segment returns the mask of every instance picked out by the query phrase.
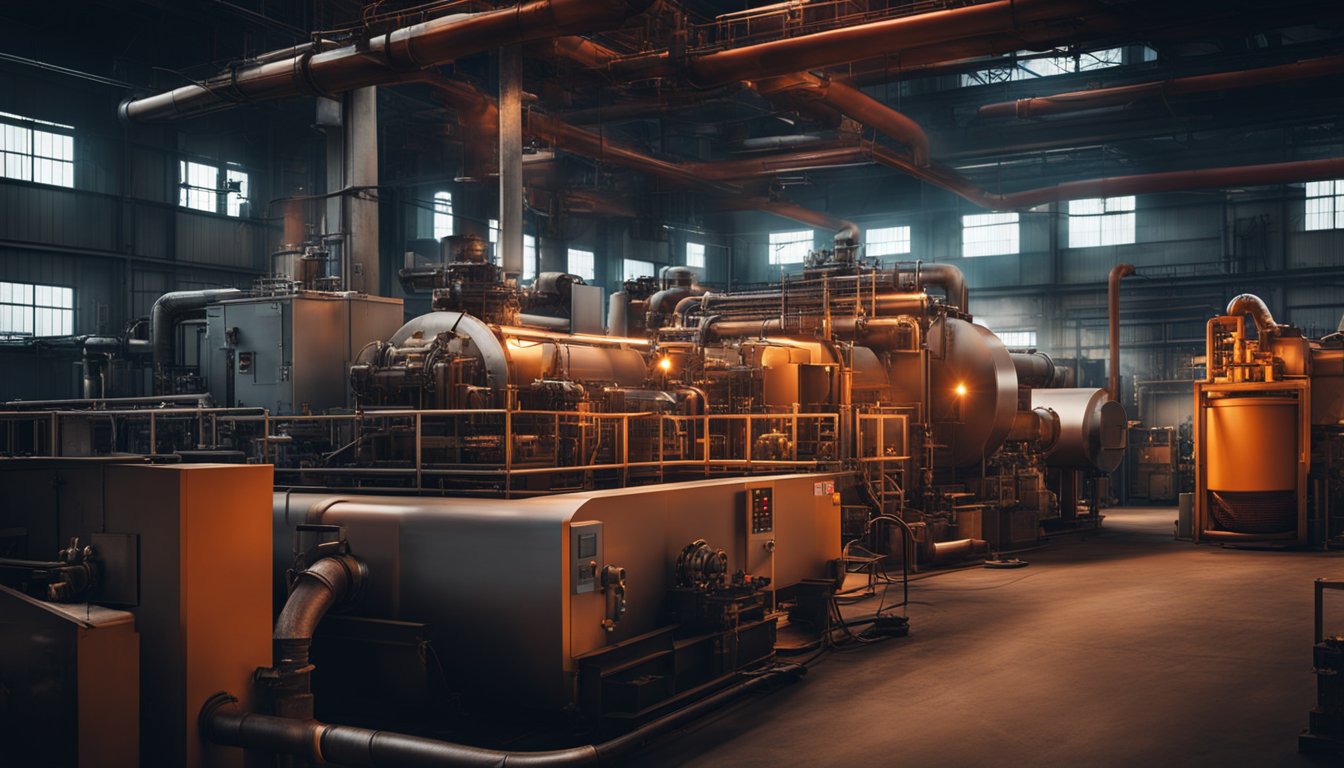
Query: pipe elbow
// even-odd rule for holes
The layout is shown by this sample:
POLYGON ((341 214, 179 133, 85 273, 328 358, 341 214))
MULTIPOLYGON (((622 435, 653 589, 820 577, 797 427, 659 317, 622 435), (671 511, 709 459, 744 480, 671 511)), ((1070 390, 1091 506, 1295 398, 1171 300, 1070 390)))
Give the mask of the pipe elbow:
POLYGON ((1267 338, 1276 334, 1281 326, 1275 320, 1266 303, 1257 295, 1246 293, 1234 297, 1227 305, 1225 314, 1229 316, 1251 315, 1261 338, 1267 338))

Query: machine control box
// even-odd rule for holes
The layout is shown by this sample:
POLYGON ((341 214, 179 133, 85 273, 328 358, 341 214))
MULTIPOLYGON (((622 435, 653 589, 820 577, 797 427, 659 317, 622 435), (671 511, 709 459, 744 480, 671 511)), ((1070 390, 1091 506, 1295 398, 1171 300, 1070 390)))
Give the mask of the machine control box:
POLYGON ((753 488, 748 491, 749 511, 749 526, 751 535, 772 533, 774 529, 773 520, 773 488, 753 488))
POLYGON ((598 521, 570 523, 571 590, 573 594, 591 593, 598 590, 602 556, 602 523, 598 521))

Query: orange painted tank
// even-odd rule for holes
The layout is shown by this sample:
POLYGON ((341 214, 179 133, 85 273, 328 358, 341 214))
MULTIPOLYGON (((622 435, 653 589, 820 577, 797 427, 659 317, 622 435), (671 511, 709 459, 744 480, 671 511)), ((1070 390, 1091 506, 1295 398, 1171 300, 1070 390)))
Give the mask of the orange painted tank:
POLYGON ((1216 398, 1208 403, 1206 435, 1207 489, 1214 491, 1252 492, 1295 490, 1297 482, 1298 419, 1296 399, 1281 397, 1216 398))

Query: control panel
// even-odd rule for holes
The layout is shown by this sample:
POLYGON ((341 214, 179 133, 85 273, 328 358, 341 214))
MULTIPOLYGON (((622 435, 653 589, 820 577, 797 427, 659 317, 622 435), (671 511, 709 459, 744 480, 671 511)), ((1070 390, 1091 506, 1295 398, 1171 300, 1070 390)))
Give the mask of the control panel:
POLYGON ((752 488, 748 490, 749 513, 748 521, 750 534, 754 535, 761 534, 774 533, 773 488, 765 487, 763 488, 752 488))
POLYGON ((571 590, 573 594, 593 593, 599 589, 600 567, 602 560, 602 521, 584 521, 570 524, 570 536, 571 590))

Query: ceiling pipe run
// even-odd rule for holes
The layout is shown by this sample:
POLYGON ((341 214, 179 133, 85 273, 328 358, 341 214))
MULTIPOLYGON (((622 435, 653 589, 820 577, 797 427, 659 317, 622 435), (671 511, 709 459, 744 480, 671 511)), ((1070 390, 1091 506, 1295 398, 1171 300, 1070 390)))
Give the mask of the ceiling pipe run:
POLYGON ((238 103, 302 95, 324 96, 402 79, 406 74, 472 54, 511 45, 611 28, 652 7, 657 0, 532 0, 515 6, 477 13, 449 15, 398 29, 352 44, 320 51, 305 50, 291 56, 262 56, 264 63, 241 67, 207 80, 148 97, 124 101, 118 111, 123 121, 134 122, 190 116, 238 103))
POLYGON ((997 0, 970 6, 895 18, 762 43, 708 54, 691 59, 686 65, 687 75, 696 85, 707 86, 738 80, 753 80, 896 54, 907 47, 932 45, 970 37, 993 34, 1015 29, 1021 24, 1095 13, 1099 10, 1096 4, 1071 0, 997 0))
POLYGON ((1340 74, 1344 69, 1344 56, 1332 56, 1300 61, 1289 64, 1237 71, 1177 78, 1160 81, 1065 93, 1042 97, 1027 98, 981 106, 978 110, 979 117, 1016 117, 1021 119, 1125 105, 1144 99, 1166 98, 1206 92, 1250 88, 1340 74))

